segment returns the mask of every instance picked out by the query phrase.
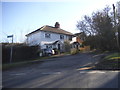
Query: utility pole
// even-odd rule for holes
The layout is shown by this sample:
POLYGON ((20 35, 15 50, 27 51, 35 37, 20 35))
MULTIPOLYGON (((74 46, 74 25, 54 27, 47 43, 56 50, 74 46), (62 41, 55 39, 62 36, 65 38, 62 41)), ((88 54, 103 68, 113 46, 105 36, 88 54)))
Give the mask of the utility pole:
POLYGON ((113 3, 113 7, 114 19, 115 28, 115 32, 116 38, 117 46, 120 52, 119 40, 118 35, 118 30, 116 20, 116 16, 115 7, 113 3))
POLYGON ((12 38, 12 41, 10 53, 10 65, 12 63, 12 59, 13 49, 13 35, 9 35, 9 36, 6 37, 8 38, 12 38))

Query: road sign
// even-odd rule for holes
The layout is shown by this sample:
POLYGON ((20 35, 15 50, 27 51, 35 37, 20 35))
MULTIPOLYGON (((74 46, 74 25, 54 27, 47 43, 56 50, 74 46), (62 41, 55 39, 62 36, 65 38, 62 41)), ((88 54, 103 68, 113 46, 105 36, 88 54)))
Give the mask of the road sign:
POLYGON ((9 38, 13 37, 13 35, 9 35, 9 36, 6 37, 9 38))
POLYGON ((12 58, 13 50, 13 44, 12 46, 13 42, 13 35, 10 35, 6 37, 8 38, 12 38, 12 41, 10 54, 10 64, 12 62, 12 58))

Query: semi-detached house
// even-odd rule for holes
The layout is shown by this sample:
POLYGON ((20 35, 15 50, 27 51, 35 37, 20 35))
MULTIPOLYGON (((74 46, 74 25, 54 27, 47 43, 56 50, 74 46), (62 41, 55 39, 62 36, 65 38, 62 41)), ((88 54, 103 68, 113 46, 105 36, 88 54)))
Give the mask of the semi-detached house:
POLYGON ((36 45, 38 45, 42 48, 40 49, 44 49, 48 48, 53 49, 55 48, 61 51, 64 49, 64 41, 72 41, 72 37, 74 37, 74 34, 71 33, 60 28, 60 24, 57 22, 56 22, 54 27, 52 26, 50 26, 46 25, 30 33, 26 35, 27 39, 27 44, 31 46, 36 45))

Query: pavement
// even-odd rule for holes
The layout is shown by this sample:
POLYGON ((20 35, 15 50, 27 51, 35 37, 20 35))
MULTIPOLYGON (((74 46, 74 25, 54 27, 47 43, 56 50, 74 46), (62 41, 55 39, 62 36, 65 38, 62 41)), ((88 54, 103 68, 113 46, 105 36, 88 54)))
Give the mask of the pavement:
POLYGON ((119 86, 120 81, 119 76, 120 76, 119 71, 111 71, 101 70, 103 71, 97 70, 92 70, 91 67, 98 63, 101 57, 105 55, 104 54, 100 54, 96 55, 89 53, 78 53, 80 54, 73 55, 69 55, 56 58, 52 58, 44 60, 46 62, 40 63, 35 63, 18 68, 15 68, 8 70, 2 72, 2 87, 5 88, 119 88, 120 84, 119 86))

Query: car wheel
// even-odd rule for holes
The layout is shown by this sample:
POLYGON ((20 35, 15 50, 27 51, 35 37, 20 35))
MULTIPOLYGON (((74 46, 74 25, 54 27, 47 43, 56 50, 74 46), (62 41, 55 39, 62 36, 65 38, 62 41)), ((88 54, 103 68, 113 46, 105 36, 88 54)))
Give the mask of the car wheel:
POLYGON ((50 52, 48 55, 49 56, 51 56, 50 52))

